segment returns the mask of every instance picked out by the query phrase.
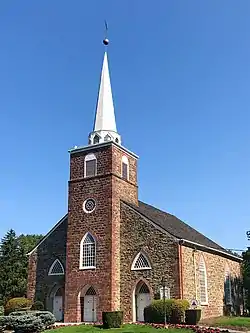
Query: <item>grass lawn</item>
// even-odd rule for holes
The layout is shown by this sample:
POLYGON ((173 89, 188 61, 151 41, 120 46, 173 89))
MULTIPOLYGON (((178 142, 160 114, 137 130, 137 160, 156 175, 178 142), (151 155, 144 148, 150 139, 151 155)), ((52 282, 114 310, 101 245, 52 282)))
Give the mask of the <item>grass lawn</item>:
POLYGON ((219 317, 215 318, 211 318, 202 320, 201 323, 202 324, 208 325, 214 327, 230 328, 232 329, 245 331, 250 330, 250 317, 219 317))
POLYGON ((91 325, 89 325, 71 326, 58 328, 51 331, 46 331, 48 332, 59 333, 93 333, 91 332, 98 333, 104 332, 111 333, 117 333, 115 332, 124 333, 158 333, 162 331, 169 333, 190 333, 193 331, 186 329, 171 329, 173 328, 167 329, 167 330, 163 328, 158 329, 148 326, 127 324, 122 326, 122 328, 110 329, 107 330, 100 327, 96 327, 91 325))

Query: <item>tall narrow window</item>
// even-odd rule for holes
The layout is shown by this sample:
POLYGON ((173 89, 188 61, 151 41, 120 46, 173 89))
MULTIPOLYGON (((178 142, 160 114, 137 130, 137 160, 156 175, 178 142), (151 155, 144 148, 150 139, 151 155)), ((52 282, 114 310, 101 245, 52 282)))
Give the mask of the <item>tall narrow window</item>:
POLYGON ((95 176, 97 173, 97 160, 94 154, 89 154, 85 156, 84 171, 84 177, 88 177, 95 176))
POLYGON ((87 233, 83 238, 80 245, 80 269, 92 269, 96 267, 96 244, 93 236, 89 233, 87 233))
POLYGON ((122 178, 128 180, 129 178, 129 165, 128 158, 125 156, 123 156, 122 159, 122 178))
POLYGON ((93 143, 96 144, 98 144, 100 139, 101 138, 97 135, 95 135, 93 139, 93 143))
POLYGON ((224 290, 225 300, 225 304, 227 305, 231 305, 232 303, 232 294, 231 281, 231 277, 230 270, 228 266, 229 265, 226 265, 225 272, 224 290))
POLYGON ((64 275, 64 268, 61 262, 57 259, 52 263, 52 264, 49 270, 48 276, 49 275, 64 275))
POLYGON ((199 278, 200 296, 200 301, 201 305, 206 305, 208 302, 207 283, 207 278, 205 262, 203 256, 201 256, 199 264, 199 278))
POLYGON ((151 266, 149 261, 145 253, 139 252, 136 256, 132 264, 131 270, 147 270, 151 269, 151 266))

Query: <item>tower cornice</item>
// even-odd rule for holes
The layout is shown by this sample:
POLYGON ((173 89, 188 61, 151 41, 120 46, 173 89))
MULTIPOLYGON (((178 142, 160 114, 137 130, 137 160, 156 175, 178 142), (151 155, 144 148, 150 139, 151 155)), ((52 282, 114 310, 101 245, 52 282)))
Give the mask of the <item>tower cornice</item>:
POLYGON ((137 159, 140 157, 134 153, 123 146, 113 141, 108 141, 110 142, 103 142, 98 144, 82 146, 72 148, 67 151, 71 154, 74 154, 96 150, 100 148, 106 147, 114 145, 115 146, 119 149, 123 151, 129 155, 137 159))

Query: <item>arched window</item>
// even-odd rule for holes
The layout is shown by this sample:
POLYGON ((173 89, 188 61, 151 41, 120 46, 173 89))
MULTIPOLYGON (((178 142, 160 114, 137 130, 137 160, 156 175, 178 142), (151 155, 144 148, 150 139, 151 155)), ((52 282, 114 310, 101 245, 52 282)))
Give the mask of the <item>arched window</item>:
POLYGON ((232 294, 231 277, 230 270, 228 264, 226 264, 225 271, 224 286, 225 304, 227 305, 231 305, 232 303, 232 294))
POLYGON ((110 141, 112 139, 110 135, 108 134, 104 137, 104 141, 110 141))
POLYGON ((94 137, 93 142, 94 144, 99 143, 100 139, 99 135, 96 134, 94 137))
POLYGON ((52 264, 49 270, 48 276, 49 275, 64 275, 64 268, 62 264, 59 260, 60 259, 56 259, 52 264))
POLYGON ((149 261, 147 257, 144 253, 140 252, 139 252, 134 259, 133 264, 132 262, 131 270, 147 270, 151 269, 151 266, 149 261))
POLYGON ((129 164, 127 156, 123 156, 122 159, 122 178, 128 180, 129 178, 129 164))
POLYGON ((200 257, 199 268, 199 278, 200 296, 200 301, 201 305, 206 305, 208 302, 207 284, 207 278, 205 262, 203 256, 200 257))
POLYGON ((89 233, 87 233, 83 238, 80 245, 80 269, 92 269, 96 267, 96 245, 94 237, 89 233))
POLYGON ((84 171, 84 177, 88 177, 95 176, 97 172, 97 160, 95 155, 93 154, 89 154, 85 156, 84 171))

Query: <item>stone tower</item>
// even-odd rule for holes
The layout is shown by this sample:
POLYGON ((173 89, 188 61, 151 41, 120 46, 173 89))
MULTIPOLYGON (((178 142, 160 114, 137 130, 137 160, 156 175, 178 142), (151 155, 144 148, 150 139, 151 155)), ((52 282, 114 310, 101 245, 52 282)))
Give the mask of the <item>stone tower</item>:
POLYGON ((88 298, 91 304, 93 320, 101 320, 102 311, 112 311, 120 309, 120 202, 122 200, 138 205, 137 178, 137 156, 121 145, 121 137, 117 131, 108 64, 107 51, 104 56, 97 104, 93 131, 89 134, 88 145, 70 150, 70 177, 68 189, 68 217, 66 274, 65 289, 64 322, 90 321, 88 311, 91 311, 86 304, 88 298))

